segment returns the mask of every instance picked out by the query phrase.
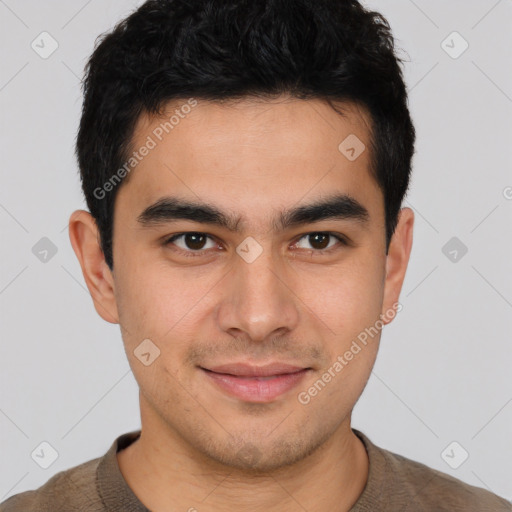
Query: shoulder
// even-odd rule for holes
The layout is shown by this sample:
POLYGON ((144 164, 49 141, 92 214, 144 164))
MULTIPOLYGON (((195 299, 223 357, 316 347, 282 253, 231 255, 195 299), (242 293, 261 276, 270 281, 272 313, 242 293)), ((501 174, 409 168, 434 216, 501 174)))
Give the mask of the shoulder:
POLYGON ((101 458, 96 458, 64 471, 57 473, 38 489, 24 492, 13 496, 0 504, 0 512, 70 512, 87 510, 92 512, 104 510, 96 486, 96 471, 101 458))
POLYGON ((372 480, 372 491, 382 503, 387 503, 389 510, 399 509, 403 512, 443 511, 484 512, 512 512, 512 506, 510 502, 485 489, 473 486, 442 472, 429 467, 421 463, 376 446, 363 434, 358 431, 358 436, 363 442, 368 452, 370 463, 369 481, 372 480))
POLYGON ((387 451, 386 456, 390 468, 396 476, 396 487, 408 489, 408 494, 411 498, 410 505, 404 510, 419 510, 420 505, 424 510, 461 511, 468 512, 472 511, 485 512, 512 512, 512 505, 504 499, 485 489, 474 486, 420 463, 387 451))

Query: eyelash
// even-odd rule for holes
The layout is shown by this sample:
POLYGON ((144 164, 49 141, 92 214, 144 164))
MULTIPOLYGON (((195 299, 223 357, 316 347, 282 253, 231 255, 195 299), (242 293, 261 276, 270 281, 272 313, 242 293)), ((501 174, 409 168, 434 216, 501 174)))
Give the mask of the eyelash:
MULTIPOLYGON (((294 244, 296 244, 304 238, 314 234, 328 235, 334 238, 343 246, 348 246, 349 242, 341 235, 333 232, 325 231, 314 231, 301 235, 294 244)), ((190 231, 188 232, 184 232, 173 235, 165 240, 163 244, 164 246, 168 246, 181 237, 189 234, 206 235, 209 239, 214 240, 214 237, 206 233, 190 231)), ((196 251, 192 250, 187 251, 179 248, 175 248, 172 250, 186 257, 196 257, 205 256, 203 255, 211 249, 199 250, 196 251)), ((313 255, 323 255, 331 252, 339 247, 335 246, 328 249, 318 250, 312 249, 308 251, 313 255)))

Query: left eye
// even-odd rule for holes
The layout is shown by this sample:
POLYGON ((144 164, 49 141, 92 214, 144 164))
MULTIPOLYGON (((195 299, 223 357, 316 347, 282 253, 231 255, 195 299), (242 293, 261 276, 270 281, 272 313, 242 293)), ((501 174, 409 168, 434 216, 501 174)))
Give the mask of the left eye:
POLYGON ((166 241, 167 244, 172 243, 176 245, 179 248, 186 251, 199 251, 208 249, 216 246, 215 242, 211 238, 211 237, 203 233, 195 232, 189 232, 172 236, 171 238, 166 241), (210 239, 211 247, 205 246, 205 244, 208 239, 210 239), (176 243, 176 241, 182 239, 180 243, 176 243))
POLYGON ((331 233, 321 232, 314 232, 303 236, 295 245, 300 248, 310 249, 311 248, 316 251, 321 252, 325 250, 328 250, 333 247, 336 243, 329 245, 329 238, 331 238, 331 241, 337 241, 341 243, 341 244, 345 244, 345 242, 342 238, 331 233), (306 240, 312 247, 299 247, 301 240, 306 240))

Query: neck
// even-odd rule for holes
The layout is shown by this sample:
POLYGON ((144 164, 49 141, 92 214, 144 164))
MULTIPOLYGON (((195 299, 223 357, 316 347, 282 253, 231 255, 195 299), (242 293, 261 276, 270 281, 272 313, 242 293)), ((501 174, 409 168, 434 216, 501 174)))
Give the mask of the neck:
POLYGON ((134 493, 145 506, 154 512, 168 511, 170 504, 174 510, 209 512, 229 511, 235 507, 252 512, 302 511, 319 512, 327 509, 339 512, 349 511, 363 491, 368 477, 369 465, 366 451, 362 442, 350 429, 350 415, 335 433, 315 451, 297 463, 263 474, 249 473, 225 466, 198 453, 174 433, 167 432, 161 436, 155 435, 157 425, 142 425, 141 434, 138 440, 117 454, 121 473, 134 493))
POLYGON ((350 413, 341 423, 334 433, 321 444, 314 451, 295 463, 265 472, 256 472, 228 466, 204 454, 189 443, 167 424, 145 401, 141 399, 141 435, 135 442, 117 454, 117 458, 121 472, 128 485, 143 504, 153 512, 167 512, 171 509, 193 512, 212 512, 231 511, 234 507, 251 512, 292 512, 349 511, 362 493, 368 479, 369 463, 365 447, 350 427, 350 413))

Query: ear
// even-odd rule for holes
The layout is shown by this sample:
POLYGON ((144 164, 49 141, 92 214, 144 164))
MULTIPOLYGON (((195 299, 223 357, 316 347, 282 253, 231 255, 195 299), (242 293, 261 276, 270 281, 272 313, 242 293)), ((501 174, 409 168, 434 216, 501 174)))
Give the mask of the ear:
POLYGON ((100 243, 99 232, 95 220, 88 211, 78 210, 72 213, 69 222, 69 236, 74 251, 79 261, 85 281, 91 295, 97 313, 106 321, 112 323, 119 323, 119 319, 114 291, 114 279, 111 271, 106 263, 100 243))
POLYGON ((383 308, 381 312, 381 318, 385 324, 391 323, 396 313, 402 308, 397 306, 402 286, 404 280, 412 246, 413 238, 414 212, 409 208, 402 208, 399 213, 399 217, 397 226, 391 240, 386 261, 386 273, 384 289, 384 293, 383 308), (389 311, 396 311, 392 316, 389 311))

